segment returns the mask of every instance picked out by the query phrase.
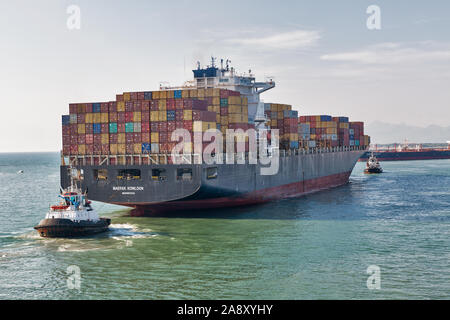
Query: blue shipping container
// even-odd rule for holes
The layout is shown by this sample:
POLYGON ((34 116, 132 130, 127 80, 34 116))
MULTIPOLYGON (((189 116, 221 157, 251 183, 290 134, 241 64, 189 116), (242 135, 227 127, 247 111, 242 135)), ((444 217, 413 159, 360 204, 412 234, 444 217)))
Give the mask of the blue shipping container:
POLYGON ((97 123, 93 124, 93 132, 94 134, 98 134, 101 133, 101 124, 97 123))
POLYGON ((152 98, 152 92, 150 91, 148 92, 144 92, 144 99, 147 100, 151 100, 152 98))
POLYGON ((93 103, 92 107, 93 111, 93 113, 100 113, 101 111, 101 104, 99 103, 93 103))
POLYGON ((298 149, 299 147, 299 142, 297 141, 291 141, 290 144, 290 148, 293 149, 298 149))
POLYGON ((70 122, 70 115, 62 115, 62 125, 68 125, 70 122))
POLYGON ((175 90, 174 93, 174 98, 182 98, 182 91, 180 90, 175 90))
POLYGON ((175 121, 175 110, 167 110, 167 120, 170 121, 175 121))
POLYGON ((142 143, 142 152, 143 154, 147 154, 150 153, 151 149, 151 144, 149 143, 142 143))

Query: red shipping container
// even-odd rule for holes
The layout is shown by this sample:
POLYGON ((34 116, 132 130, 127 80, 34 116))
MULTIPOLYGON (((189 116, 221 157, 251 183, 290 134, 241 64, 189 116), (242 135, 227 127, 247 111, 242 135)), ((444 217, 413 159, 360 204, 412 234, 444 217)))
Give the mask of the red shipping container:
POLYGON ((140 100, 144 100, 145 98, 145 93, 143 92, 138 92, 137 95, 137 99, 140 100))
POLYGON ((221 107, 220 110, 220 115, 223 116, 227 116, 228 114, 228 108, 226 107, 221 107))
POLYGON ((85 138, 86 144, 93 144, 94 140, 94 138, 93 134, 88 134, 84 135, 86 136, 85 138))
POLYGON ((146 133, 150 132, 150 123, 148 122, 142 122, 141 125, 141 131, 142 133, 146 133))
POLYGON ((133 122, 133 112, 125 112, 125 122, 133 122))
POLYGON ((118 112, 117 115, 117 122, 119 123, 123 123, 127 122, 125 120, 125 112, 118 112))
POLYGON ((113 133, 109 135, 109 140, 111 144, 117 144, 118 142, 118 134, 114 133, 113 133))
POLYGON ((93 134, 94 139, 93 140, 94 145, 101 145, 101 134, 93 134))
POLYGON ((167 99, 166 104, 167 110, 175 110, 175 100, 173 99, 167 99))
POLYGON ((86 113, 91 113, 93 112, 93 108, 92 103, 87 103, 86 106, 86 113))
POLYGON ((78 135, 78 144, 86 144, 86 135, 84 134, 80 134, 82 135, 78 135))
POLYGON ((117 124, 118 130, 117 129, 118 133, 125 133, 126 129, 125 123, 119 123, 117 124))
POLYGON ((149 122, 150 120, 150 112, 148 111, 142 111, 141 116, 141 122, 149 122))
POLYGON ((131 100, 136 101, 134 100, 138 100, 138 93, 136 92, 131 92, 130 94, 131 100))
POLYGON ((176 125, 175 121, 167 121, 167 131, 170 132, 174 131, 176 129, 176 125))
POLYGON ((78 104, 69 104, 69 114, 77 114, 78 108, 78 104))
POLYGON ((86 154, 92 155, 93 153, 93 144, 87 144, 86 147, 86 154))
POLYGON ((159 111, 158 102, 158 100, 150 100, 150 111, 159 111))
POLYGON ((101 133, 109 133, 109 123, 102 123, 101 126, 101 133))
POLYGON ((85 123, 85 114, 83 113, 79 114, 77 114, 77 123, 80 124, 81 124, 85 123))
POLYGON ((168 141, 168 133, 166 132, 160 132, 159 135, 159 142, 162 143, 167 143, 168 141))
POLYGON ((150 133, 146 132, 141 134, 142 143, 150 143, 150 133))
POLYGON ((126 144, 132 144, 134 140, 134 137, 133 133, 127 133, 125 134, 126 136, 125 135, 126 140, 126 144))
POLYGON ((116 101, 123 101, 123 95, 121 94, 117 94, 116 97, 116 101))
MULTIPOLYGON (((182 121, 183 119, 183 110, 176 110, 175 113, 175 120, 178 121, 182 121)), ((179 101, 181 100, 176 100, 179 101)))
POLYGON ((168 153, 172 153, 172 151, 175 147, 177 144, 178 143, 173 142, 169 142, 168 144, 167 142, 168 153))
POLYGON ((161 121, 160 123, 159 121, 158 130, 160 132, 167 132, 167 122, 165 122, 161 121))
POLYGON ((72 145, 76 145, 78 142, 78 135, 74 134, 76 135, 71 134, 70 137, 70 144, 72 145))
POLYGON ((101 146, 102 150, 102 154, 105 155, 109 154, 110 153, 110 149, 109 144, 104 144, 101 146))
POLYGON ((70 133, 73 134, 77 134, 78 132, 78 125, 76 124, 70 124, 70 133))
POLYGON ((133 154, 134 152, 134 146, 131 142, 130 144, 126 144, 126 154, 133 154))
POLYGON ((183 99, 183 109, 192 109, 193 102, 192 101, 194 100, 190 99, 183 99))
POLYGON ((101 144, 99 145, 94 144, 93 147, 94 154, 98 155, 102 154, 102 148, 101 144))
POLYGON ((133 143, 141 143, 142 140, 141 133, 133 133, 133 143))
POLYGON ((114 101, 112 101, 108 103, 109 107, 109 111, 110 113, 115 112, 113 113, 117 112, 117 103, 114 101))
POLYGON ((192 131, 193 129, 193 121, 189 120, 184 120, 183 123, 183 128, 189 131, 192 131))
POLYGON ((182 110, 183 108, 183 100, 181 99, 176 99, 175 102, 175 109, 178 110, 182 110))
POLYGON ((141 108, 142 112, 149 112, 150 110, 150 101, 146 100, 142 100, 144 101, 141 101, 141 108))
POLYGON ((70 148, 70 154, 77 154, 78 152, 78 145, 74 144, 76 145, 71 145, 70 148))
POLYGON ((176 121, 175 125, 176 127, 176 129, 180 129, 184 128, 183 122, 182 120, 180 121, 176 121))
POLYGON ((227 89, 220 89, 220 98, 228 98, 229 96, 229 90, 227 89))
POLYGON ((70 135, 63 135, 62 140, 63 146, 69 146, 71 143, 71 139, 70 135))
POLYGON ((102 103, 101 104, 101 109, 100 109, 102 113, 107 113, 109 110, 109 104, 108 102, 104 102, 102 103))
POLYGON ((125 104, 125 112, 132 112, 133 110, 133 102, 131 101, 126 101, 125 104))
POLYGON ((159 132, 159 122, 150 122, 150 131, 153 132, 159 132))
POLYGON ((161 143, 160 141, 159 148, 159 152, 162 153, 167 153, 168 151, 168 147, 167 143, 161 143))
POLYGON ((71 133, 71 129, 70 125, 63 125, 62 128, 62 134, 65 135, 70 135, 71 133))
POLYGON ((142 110, 141 107, 141 101, 134 101, 133 104, 133 111, 136 112, 140 112, 142 110))
POLYGON ((63 155, 69 155, 70 153, 70 145, 65 145, 67 146, 63 146, 63 155))

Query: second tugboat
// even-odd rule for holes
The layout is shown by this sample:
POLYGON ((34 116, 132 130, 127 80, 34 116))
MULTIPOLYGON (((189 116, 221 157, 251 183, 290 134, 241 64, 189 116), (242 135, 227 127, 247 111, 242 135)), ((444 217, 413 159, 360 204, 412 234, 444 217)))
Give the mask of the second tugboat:
POLYGON ((366 167, 364 171, 364 173, 368 174, 381 173, 383 172, 383 170, 379 162, 373 153, 372 153, 368 160, 367 159, 366 167))
POLYGON ((38 225, 33 228, 43 237, 76 237, 99 233, 107 230, 111 222, 110 218, 100 218, 90 205, 91 203, 87 198, 86 194, 80 191, 71 172, 71 186, 61 192, 59 196, 63 200, 57 205, 51 206, 49 211, 46 215, 44 219, 40 221, 38 225))

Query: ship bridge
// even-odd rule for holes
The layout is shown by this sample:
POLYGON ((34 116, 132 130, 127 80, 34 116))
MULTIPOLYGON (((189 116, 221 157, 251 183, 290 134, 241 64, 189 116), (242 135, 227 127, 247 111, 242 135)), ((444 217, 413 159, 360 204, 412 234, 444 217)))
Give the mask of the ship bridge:
MULTIPOLYGON (((232 61, 221 59, 220 63, 220 67, 216 66, 216 58, 212 57, 211 64, 205 67, 201 67, 200 62, 197 62, 197 69, 193 70, 194 75, 194 79, 188 82, 181 88, 194 88, 198 89, 205 88, 212 88, 227 89, 239 92, 248 99, 248 112, 249 122, 254 122, 259 127, 264 127, 264 123, 266 119, 264 113, 264 103, 260 98, 260 94, 275 87, 275 82, 272 78, 268 78, 265 82, 257 82, 250 69, 248 73, 238 74, 234 68, 230 66, 232 61)), ((166 87, 165 89, 170 89, 166 87)))

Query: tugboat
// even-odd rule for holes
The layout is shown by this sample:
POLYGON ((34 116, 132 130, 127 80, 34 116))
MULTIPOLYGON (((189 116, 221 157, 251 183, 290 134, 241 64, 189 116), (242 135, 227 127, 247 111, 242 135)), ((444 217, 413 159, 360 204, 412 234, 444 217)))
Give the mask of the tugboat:
POLYGON ((364 173, 369 174, 375 174, 382 173, 383 171, 379 162, 373 153, 372 153, 368 160, 367 159, 366 167, 364 171, 364 173))
POLYGON ((72 174, 70 174, 71 180, 71 184, 67 189, 63 189, 59 196, 63 200, 57 205, 51 206, 44 219, 40 221, 38 225, 33 228, 43 237, 77 237, 94 234, 107 231, 112 219, 107 218, 100 218, 91 206, 91 202, 87 198, 87 194, 82 192, 78 187, 72 174))

